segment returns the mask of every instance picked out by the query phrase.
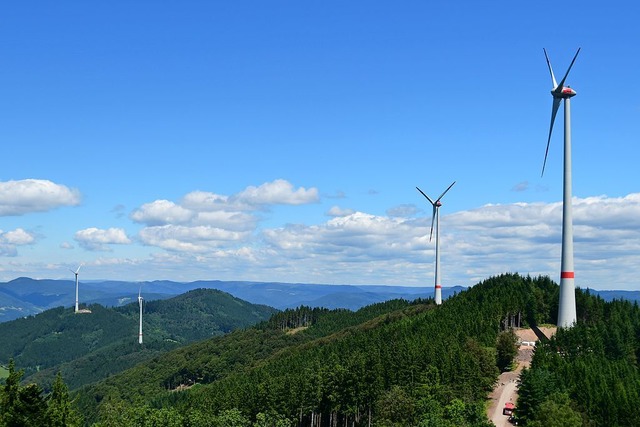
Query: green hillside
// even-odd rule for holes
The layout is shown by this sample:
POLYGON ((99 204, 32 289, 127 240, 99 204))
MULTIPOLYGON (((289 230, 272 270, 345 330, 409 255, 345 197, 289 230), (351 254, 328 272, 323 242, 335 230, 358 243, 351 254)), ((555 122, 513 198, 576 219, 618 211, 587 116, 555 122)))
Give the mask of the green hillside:
MULTIPOLYGON (((71 397, 75 406, 66 405, 66 414, 82 414, 88 426, 257 427, 399 427, 404 426, 437 427, 491 426, 486 417, 487 397, 498 377, 498 339, 504 319, 518 313, 528 325, 552 323, 557 315, 558 286, 548 279, 506 274, 486 280, 435 307, 431 299, 412 301, 396 300, 369 306, 355 312, 302 307, 277 313, 255 326, 207 339, 154 356, 125 371, 76 390, 71 397)), ((531 369, 523 371, 517 413, 520 426, 623 426, 640 425, 636 408, 640 399, 640 309, 637 304, 618 300, 608 302, 585 291, 577 290, 578 325, 537 346, 531 369)), ((28 385, 18 392, 28 392, 28 385)))
POLYGON ((221 291, 198 289, 171 299, 150 302, 144 306, 144 342, 142 346, 137 343, 139 310, 137 302, 118 308, 108 308, 98 305, 90 305, 91 314, 75 314, 71 308, 55 308, 37 315, 0 324, 0 334, 3 338, 3 344, 0 349, 0 361, 6 362, 13 357, 17 368, 25 370, 26 381, 34 381, 48 389, 58 371, 60 371, 71 389, 99 380, 157 355, 191 342, 225 334, 236 328, 244 328, 269 318, 276 311, 272 308, 248 303, 221 291))
POLYGON ((557 287, 547 278, 534 279, 506 275, 490 279, 452 298, 441 306, 434 306, 432 300, 412 302, 394 301, 367 307, 356 312, 302 309, 280 312, 268 322, 247 330, 188 346, 168 353, 95 385, 82 389, 77 396, 83 412, 91 420, 102 419, 102 425, 145 425, 146 420, 168 417, 182 425, 223 425, 230 422, 226 417, 238 417, 254 423, 269 418, 272 426, 276 421, 296 425, 368 425, 369 420, 377 425, 417 425, 421 420, 430 425, 486 425, 484 409, 486 395, 492 388, 498 374, 495 345, 501 321, 509 313, 522 312, 530 322, 550 323, 556 306, 557 287))

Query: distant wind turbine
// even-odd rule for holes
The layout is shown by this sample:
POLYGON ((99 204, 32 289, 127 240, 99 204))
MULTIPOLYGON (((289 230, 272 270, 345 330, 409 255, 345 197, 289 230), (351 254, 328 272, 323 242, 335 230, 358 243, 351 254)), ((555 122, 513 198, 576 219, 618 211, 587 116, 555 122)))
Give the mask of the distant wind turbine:
POLYGON ((563 200, 562 245, 560 292, 558 319, 557 326, 567 328, 575 324, 577 318, 576 311, 573 253, 572 196, 571 151, 571 131, 570 98, 577 94, 570 86, 564 87, 565 81, 580 51, 579 47, 563 78, 558 85, 556 81, 546 49, 543 49, 551 76, 553 87, 551 91, 553 99, 551 120, 548 138, 542 170, 542 175, 544 174, 554 122, 561 102, 564 100, 564 147, 563 200))
POLYGON ((142 322, 143 310, 143 298, 141 295, 141 288, 140 286, 138 298, 139 308, 139 326, 138 343, 141 344, 143 343, 143 332, 142 328, 143 326, 142 322))
POLYGON ((439 306, 442 302, 442 295, 440 277, 440 252, 439 248, 440 244, 439 237, 439 209, 442 205, 441 201, 440 201, 456 182, 455 181, 434 201, 419 188, 415 187, 432 205, 433 209, 430 236, 430 242, 433 235, 434 223, 435 222, 436 247, 435 252, 435 303, 439 306))
POLYGON ((80 269, 82 266, 82 264, 80 264, 76 271, 74 271, 70 269, 71 272, 75 274, 75 313, 78 313, 79 309, 78 287, 78 277, 80 269))

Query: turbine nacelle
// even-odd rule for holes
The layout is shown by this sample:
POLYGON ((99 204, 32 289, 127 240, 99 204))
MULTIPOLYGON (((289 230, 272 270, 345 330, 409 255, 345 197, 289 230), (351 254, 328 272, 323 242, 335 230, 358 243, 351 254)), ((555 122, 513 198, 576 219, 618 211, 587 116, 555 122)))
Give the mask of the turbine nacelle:
POLYGON ((570 98, 576 95, 577 94, 575 90, 574 90, 570 87, 561 87, 563 88, 559 91, 555 90, 555 89, 551 91, 551 93, 554 98, 558 98, 565 99, 570 98))

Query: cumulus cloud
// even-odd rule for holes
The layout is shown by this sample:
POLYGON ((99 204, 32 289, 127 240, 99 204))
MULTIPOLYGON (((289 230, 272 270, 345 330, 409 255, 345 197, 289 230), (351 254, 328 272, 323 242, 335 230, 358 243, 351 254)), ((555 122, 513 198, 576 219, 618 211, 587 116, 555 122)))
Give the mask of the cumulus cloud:
POLYGON ((119 228, 100 229, 93 227, 76 232, 74 238, 80 246, 88 250, 95 251, 109 251, 110 249, 108 245, 115 244, 130 244, 131 240, 127 236, 124 230, 119 228))
MULTIPOLYGON (((518 203, 507 205, 489 205, 473 210, 451 214, 443 219, 445 234, 450 243, 449 253, 458 260, 466 260, 474 273, 472 281, 501 271, 514 271, 553 275, 559 271, 562 231, 562 202, 548 204, 542 203, 518 203)), ((640 254, 640 194, 633 194, 622 198, 611 198, 604 196, 573 199, 575 269, 579 286, 602 287, 605 282, 632 283, 636 280, 630 272, 640 273, 635 265, 640 254)))
POLYGON ((277 204, 290 205, 298 205, 319 202, 318 190, 315 188, 306 189, 302 187, 294 190, 293 185, 285 180, 279 179, 274 181, 263 184, 258 187, 250 186, 236 196, 238 200, 245 202, 251 205, 273 205, 277 204))
POLYGON ((21 246, 34 244, 36 240, 36 236, 32 233, 28 232, 21 228, 14 229, 15 230, 4 232, 0 229, 0 256, 17 256, 17 247, 21 246))
POLYGON ((256 187, 251 186, 236 194, 228 196, 202 191, 194 191, 186 194, 178 204, 167 200, 157 200, 143 205, 131 213, 131 220, 146 225, 139 233, 140 241, 146 245, 153 246, 167 250, 194 253, 209 251, 223 246, 237 248, 251 237, 261 219, 256 213, 274 205, 298 205, 318 202, 319 198, 317 189, 294 188, 292 184, 284 180, 275 180, 256 187))
POLYGON ((196 214, 192 211, 184 208, 168 200, 156 200, 156 201, 142 205, 139 209, 136 209, 131 215, 131 219, 136 222, 154 226, 156 225, 173 224, 181 224, 187 222, 196 214))
MULTIPOLYGON (((416 218, 372 215, 356 211, 349 215, 337 216, 322 224, 310 225, 299 224, 264 230, 262 236, 274 263, 285 265, 287 260, 295 260, 297 268, 328 275, 335 271, 345 282, 410 284, 433 283, 434 241, 429 241, 430 216, 416 218)), ((458 284, 472 285, 489 276, 509 271, 535 275, 557 275, 560 267, 562 204, 558 203, 517 203, 505 205, 492 205, 441 216, 441 250, 444 285, 449 286, 458 284)), ((640 193, 620 198, 594 197, 573 200, 575 268, 579 287, 614 288, 637 282, 640 268, 640 193)))
POLYGON ((76 190, 47 180, 29 179, 24 180, 0 182, 0 216, 18 216, 33 212, 41 212, 48 211, 63 206, 77 206, 80 202, 80 193, 76 190))
POLYGON ((226 230, 209 226, 197 226, 163 225, 165 226, 148 227, 142 230, 139 234, 141 241, 145 244, 158 247, 169 250, 191 252, 203 252, 222 245, 242 240, 246 237, 246 233, 226 230))
POLYGON ((198 211, 213 211, 229 209, 229 196, 219 195, 214 193, 201 191, 194 191, 187 194, 182 200, 182 205, 186 208, 198 211))
POLYGON ((391 258, 407 255, 411 257, 407 252, 419 243, 418 231, 412 226, 413 222, 407 220, 377 216, 360 212, 356 212, 350 215, 332 218, 324 224, 308 226, 300 225, 288 225, 282 228, 263 230, 263 239, 268 245, 281 251, 286 251, 295 258, 299 258, 307 256, 332 256, 331 262, 339 259, 352 261, 391 258))

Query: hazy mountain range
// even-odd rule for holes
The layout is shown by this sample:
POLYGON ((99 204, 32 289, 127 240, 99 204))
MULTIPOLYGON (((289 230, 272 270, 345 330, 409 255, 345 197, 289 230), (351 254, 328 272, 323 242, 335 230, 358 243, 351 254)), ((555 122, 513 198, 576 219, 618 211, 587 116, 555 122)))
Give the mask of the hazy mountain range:
MULTIPOLYGON (((146 301, 170 298, 194 289, 200 288, 221 290, 251 303, 267 305, 279 309, 293 308, 303 305, 312 307, 343 308, 354 310, 372 304, 398 298, 411 299, 432 297, 433 293, 432 287, 415 287, 368 285, 335 285, 265 282, 235 281, 205 281, 183 282, 163 281, 141 282, 111 281, 80 281, 79 292, 80 304, 100 304, 107 307, 125 305, 136 300, 140 288, 146 301)), ((71 280, 34 279, 22 277, 0 284, 0 322, 7 321, 39 313, 47 309, 63 306, 69 307, 75 304, 75 282, 71 280)), ((615 298, 640 302, 640 291, 590 291, 609 301, 615 298)), ((461 286, 443 288, 443 299, 466 289, 461 286)))
MULTIPOLYGON (((125 305, 136 300, 140 289, 146 301, 170 298, 194 289, 217 289, 249 302, 266 305, 279 309, 293 308, 302 305, 316 307, 357 309, 370 304, 397 298, 411 299, 431 297, 433 292, 431 288, 388 286, 324 285, 312 284, 235 281, 205 281, 183 282, 163 281, 141 282, 109 281, 80 281, 79 288, 80 305, 93 304, 100 304, 107 307, 125 305)), ((0 322, 36 314, 48 309, 61 306, 67 307, 75 305, 75 282, 71 280, 34 279, 22 277, 5 283, 0 283, 0 322)), ((466 288, 461 287, 443 288, 443 299, 466 288)))

